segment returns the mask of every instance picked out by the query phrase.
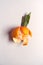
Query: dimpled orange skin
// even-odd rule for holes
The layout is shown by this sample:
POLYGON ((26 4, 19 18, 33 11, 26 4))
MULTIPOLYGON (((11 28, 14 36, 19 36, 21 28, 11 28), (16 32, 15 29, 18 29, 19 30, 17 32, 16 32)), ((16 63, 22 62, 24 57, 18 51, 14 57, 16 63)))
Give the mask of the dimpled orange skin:
POLYGON ((12 40, 13 40, 13 38, 17 38, 17 39, 20 39, 22 41, 23 40, 24 42, 23 42, 23 45, 28 45, 28 38, 26 36, 30 35, 32 37, 32 32, 27 27, 24 26, 20 26, 13 29, 10 34, 12 40), (22 36, 20 37, 20 36, 22 36), (22 37, 22 38, 21 38, 22 37))

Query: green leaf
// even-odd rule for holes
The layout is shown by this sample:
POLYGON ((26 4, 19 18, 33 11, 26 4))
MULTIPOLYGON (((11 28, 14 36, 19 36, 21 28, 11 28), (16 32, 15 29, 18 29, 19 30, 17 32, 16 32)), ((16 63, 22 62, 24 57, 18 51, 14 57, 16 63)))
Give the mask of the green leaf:
POLYGON ((21 26, 27 26, 29 22, 30 18, 31 12, 30 13, 26 15, 26 13, 22 18, 21 26))

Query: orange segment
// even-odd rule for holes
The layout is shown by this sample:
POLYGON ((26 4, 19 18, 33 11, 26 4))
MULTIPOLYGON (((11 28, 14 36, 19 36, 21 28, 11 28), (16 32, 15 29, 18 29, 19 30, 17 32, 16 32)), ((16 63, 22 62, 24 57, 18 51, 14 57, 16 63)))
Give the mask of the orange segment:
POLYGON ((29 34, 32 38, 32 33, 29 29, 29 34))
POLYGON ((14 38, 12 37, 17 37, 19 33, 20 27, 18 27, 14 28, 11 32, 11 37, 14 38))
POLYGON ((29 45, 28 44, 28 39, 26 37, 23 41, 23 46, 29 45))
POLYGON ((27 28, 23 26, 20 27, 22 33, 26 35, 30 34, 29 33, 29 32, 28 28, 27 28))
POLYGON ((25 35, 29 35, 32 36, 32 32, 26 27, 22 26, 20 28, 22 33, 25 35))

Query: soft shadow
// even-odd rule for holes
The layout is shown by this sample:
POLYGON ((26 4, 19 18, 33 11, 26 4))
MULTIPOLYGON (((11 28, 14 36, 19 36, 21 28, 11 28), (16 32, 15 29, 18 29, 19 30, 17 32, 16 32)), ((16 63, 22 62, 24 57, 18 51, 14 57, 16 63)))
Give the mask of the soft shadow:
POLYGON ((11 37, 11 34, 12 30, 16 28, 17 27, 13 27, 12 29, 11 27, 9 31, 8 29, 8 33, 7 33, 9 37, 9 41, 13 41, 11 37))
POLYGON ((11 38, 11 35, 10 34, 12 30, 16 28, 17 27, 9 27, 5 29, 4 30, 4 37, 8 36, 8 40, 9 42, 13 42, 11 38))

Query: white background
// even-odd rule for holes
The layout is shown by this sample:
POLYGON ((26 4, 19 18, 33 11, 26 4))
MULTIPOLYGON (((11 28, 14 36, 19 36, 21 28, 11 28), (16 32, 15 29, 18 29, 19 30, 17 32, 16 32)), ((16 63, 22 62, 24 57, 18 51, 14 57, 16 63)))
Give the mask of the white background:
POLYGON ((0 65, 43 65, 43 0, 0 0, 0 65), (15 46, 13 42, 11 42, 8 40, 8 36, 7 31, 12 27, 16 26, 20 26, 21 22, 21 20, 22 16, 26 13, 28 13, 31 12, 31 17, 30 22, 28 26, 28 28, 30 28, 31 29, 33 34, 32 38, 29 42, 29 46, 25 47, 21 46, 15 46))

